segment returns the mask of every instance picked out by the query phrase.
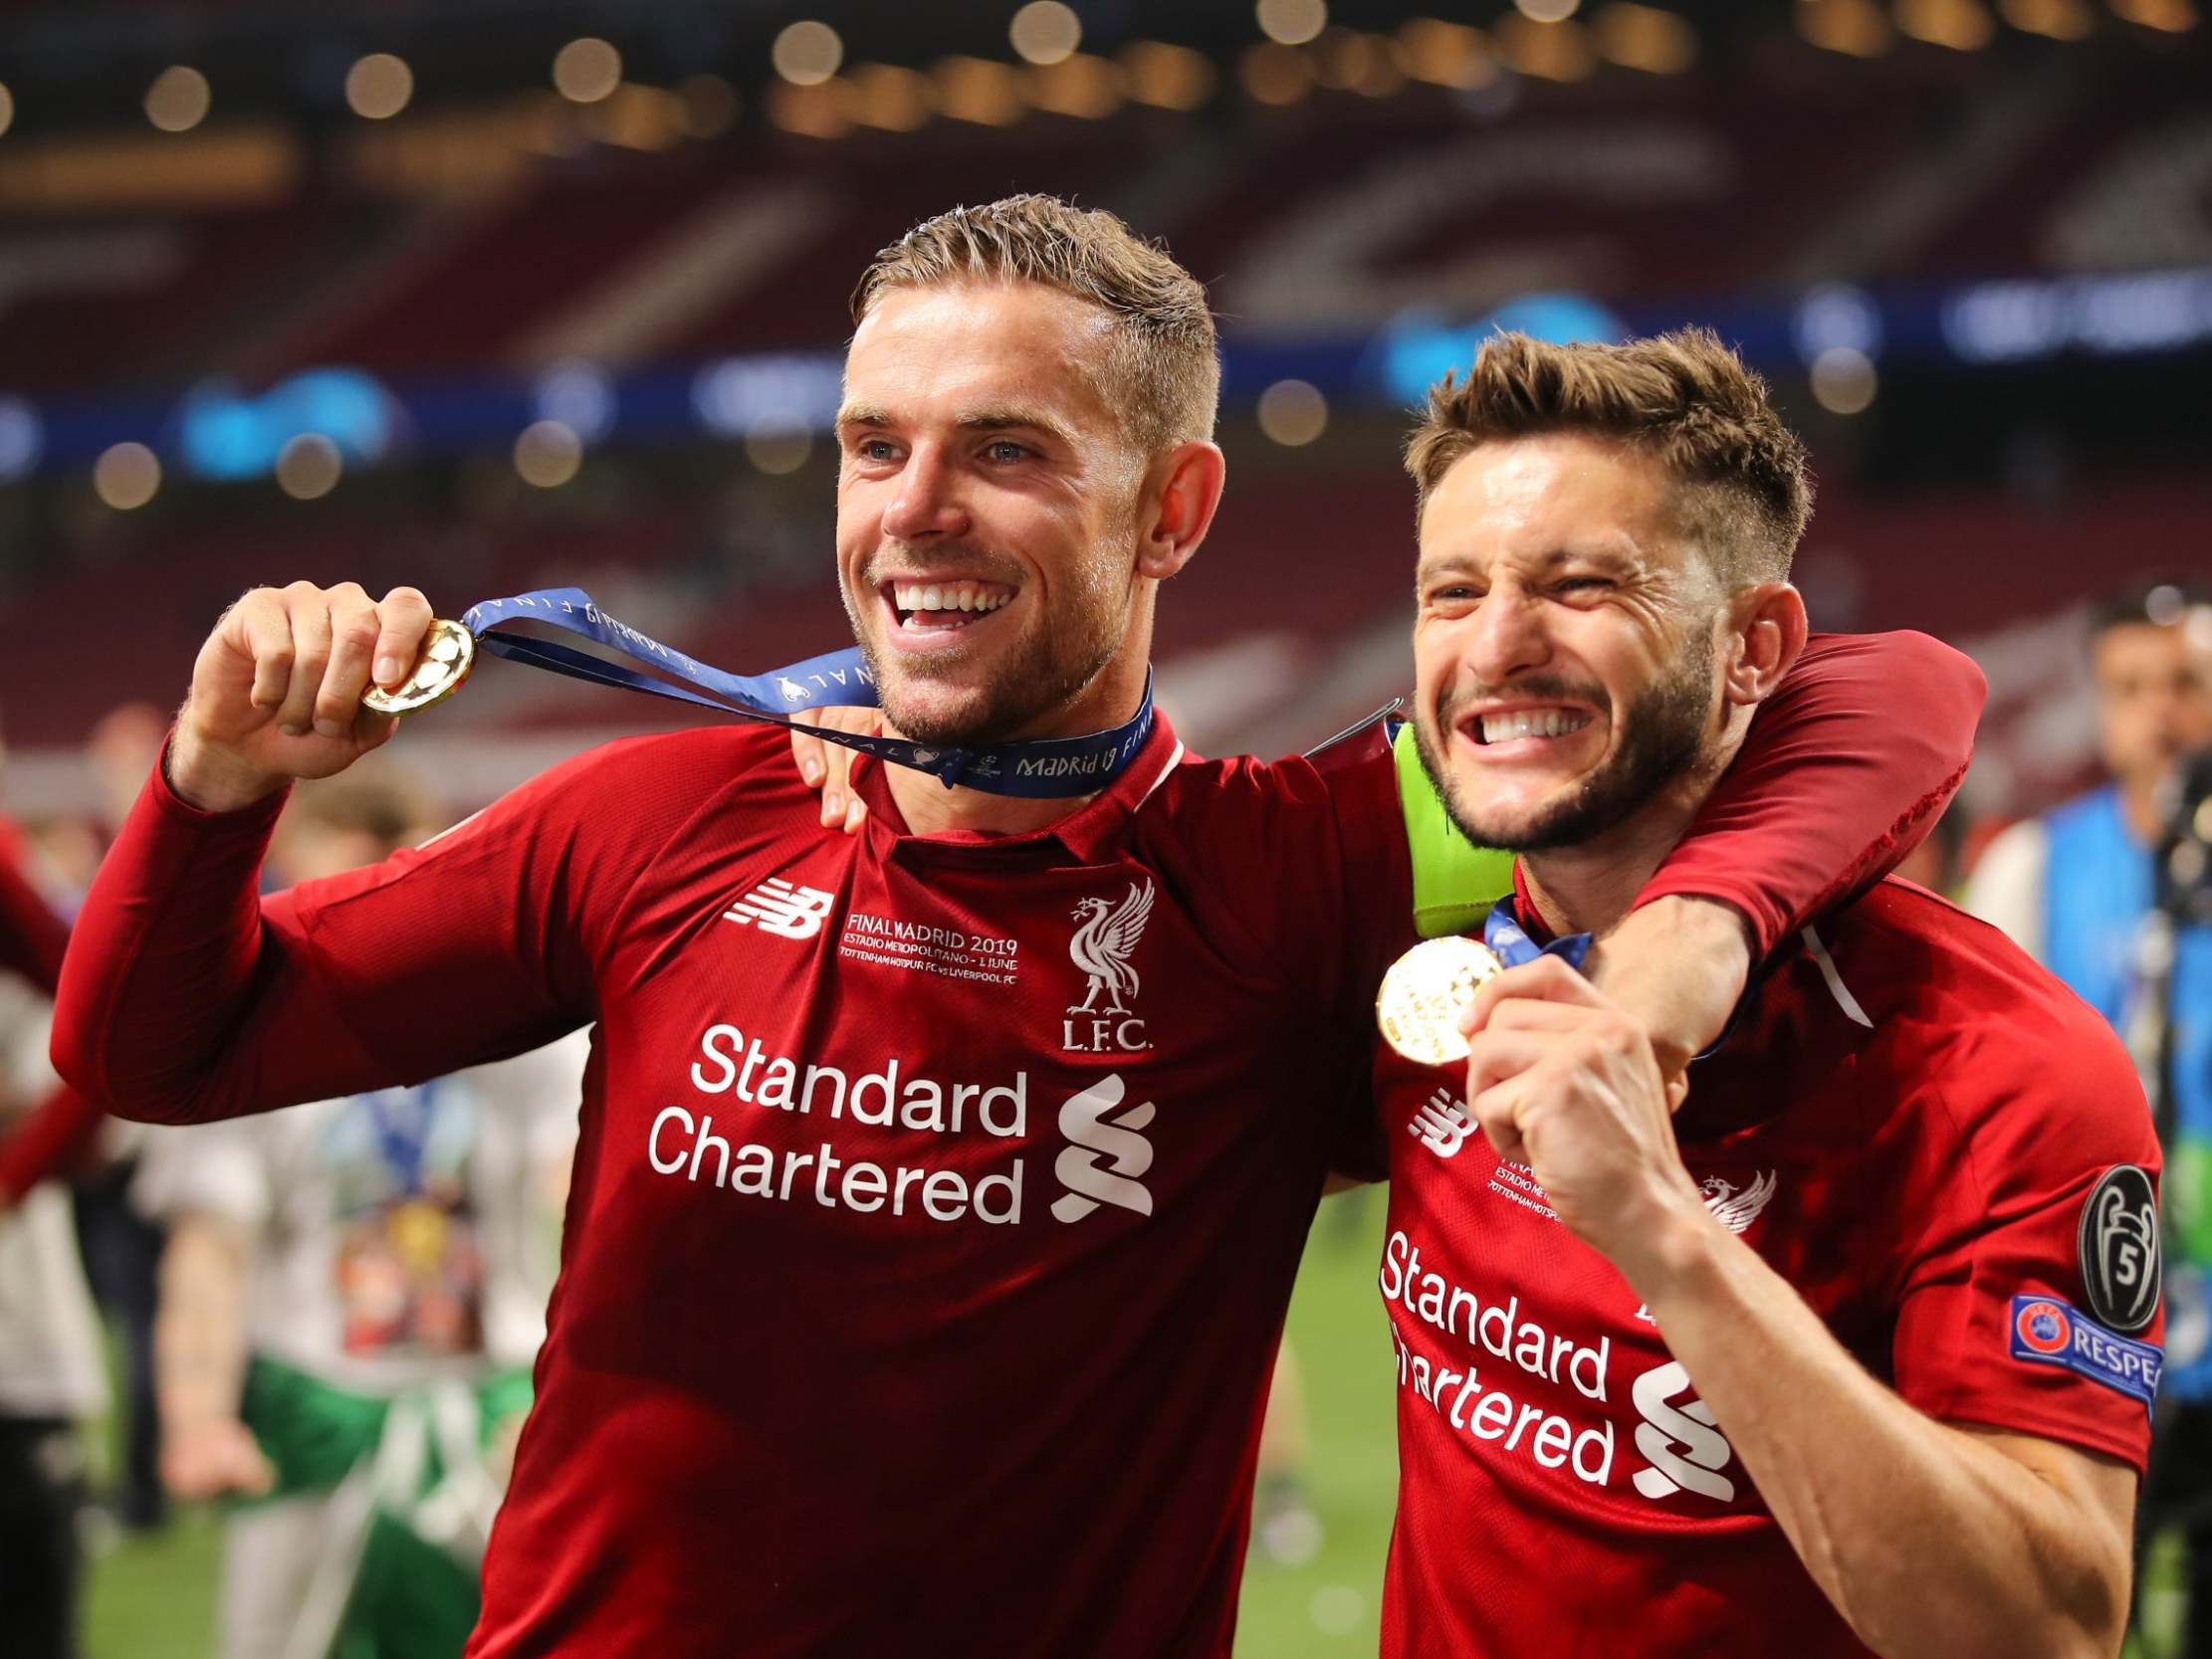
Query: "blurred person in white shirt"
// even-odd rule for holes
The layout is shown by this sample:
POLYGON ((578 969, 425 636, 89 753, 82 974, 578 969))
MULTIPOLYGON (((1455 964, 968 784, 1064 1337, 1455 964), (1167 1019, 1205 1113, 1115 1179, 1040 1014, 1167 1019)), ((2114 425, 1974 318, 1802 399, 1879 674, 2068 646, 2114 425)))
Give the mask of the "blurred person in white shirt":
MULTIPOLYGON (((345 1653, 425 1659, 459 1653, 476 1614, 478 1561, 524 1411, 556 1257, 587 1038, 580 1034, 531 1054, 420 1085, 155 1135, 136 1188, 139 1202, 171 1223, 156 1336, 165 1483, 181 1501, 231 1497, 219 1612, 221 1659, 318 1659, 342 1637, 345 1653)), ((390 783, 349 778, 301 788, 276 844, 287 883, 377 861, 418 834, 421 808, 390 783)))

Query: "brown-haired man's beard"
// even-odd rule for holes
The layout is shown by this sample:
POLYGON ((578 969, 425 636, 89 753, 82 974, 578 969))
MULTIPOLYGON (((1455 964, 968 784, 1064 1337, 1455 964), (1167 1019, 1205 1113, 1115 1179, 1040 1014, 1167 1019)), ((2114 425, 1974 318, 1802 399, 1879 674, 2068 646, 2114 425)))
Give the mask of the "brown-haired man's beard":
MULTIPOLYGON (((885 649, 875 634, 882 612, 871 610, 872 626, 865 624, 850 593, 844 600, 887 725, 913 741, 937 747, 976 746, 1032 734, 1089 686, 1119 648, 1127 616, 1104 596, 1084 591, 1079 583, 1074 603, 1061 603, 1050 616, 1007 617, 994 628, 1020 627, 1018 638, 972 646, 958 641, 921 659, 885 649)), ((1001 579, 994 572, 977 569, 977 579, 1001 579)))
MULTIPOLYGON (((1439 735, 1455 724, 1455 710, 1492 695, 1476 687, 1448 700, 1434 720, 1423 710, 1415 721, 1419 757, 1456 827, 1475 845, 1522 853, 1546 851, 1585 844, 1634 815, 1696 760, 1708 731, 1712 703, 1713 644, 1702 630, 1693 632, 1672 672, 1647 689, 1616 721, 1622 738, 1613 755, 1566 793, 1520 823, 1509 821, 1478 799, 1450 771, 1439 735)), ((1603 713, 1611 702, 1600 686, 1540 678, 1515 683, 1516 696, 1593 704, 1603 713)))

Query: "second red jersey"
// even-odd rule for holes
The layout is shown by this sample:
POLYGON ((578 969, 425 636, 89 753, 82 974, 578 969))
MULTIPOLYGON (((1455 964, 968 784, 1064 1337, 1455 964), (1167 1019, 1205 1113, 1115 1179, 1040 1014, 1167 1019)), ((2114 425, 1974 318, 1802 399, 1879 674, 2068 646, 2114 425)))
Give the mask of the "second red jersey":
MULTIPOLYGON (((2051 1439, 2142 1467, 2156 1375, 2154 1133, 2128 1061, 2102 1021, 1999 934, 1915 887, 1888 881, 1790 948, 1721 1052, 1697 1065, 1676 1135, 1712 1214, 1786 1277, 1867 1369, 1931 1417, 2051 1439), (2081 1252, 2092 1194, 2133 1188, 2140 1201, 2110 1222, 2148 1229, 2124 1302, 2126 1333, 2102 1329, 2091 1314, 2081 1252)), ((1419 1068, 1385 1053, 1378 1082, 1393 1137, 1389 1225, 1380 1281, 1396 1351, 1402 1479, 1386 1595, 1385 1659, 1497 1659, 1539 1653, 1564 1659, 1842 1659, 1867 1653, 1803 1567, 1713 1415, 1617 1269, 1558 1222, 1528 1167, 1500 1160, 1463 1111, 1464 1071, 1419 1068)))

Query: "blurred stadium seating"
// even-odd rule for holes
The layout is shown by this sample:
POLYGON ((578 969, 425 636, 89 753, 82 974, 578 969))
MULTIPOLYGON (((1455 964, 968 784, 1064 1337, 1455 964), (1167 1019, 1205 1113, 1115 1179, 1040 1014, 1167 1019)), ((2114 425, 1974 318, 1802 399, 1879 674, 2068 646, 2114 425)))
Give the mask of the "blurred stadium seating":
MULTIPOLYGON (((1865 6, 1886 45, 1822 51, 1808 1, 1726 27, 1686 7, 1686 73, 1637 73, 1621 5, 1550 27, 1499 10, 1487 35, 1372 6, 1301 48, 1238 38, 1227 8, 1193 8, 1197 107, 1149 107, 1136 47, 1100 58, 1099 119, 1058 114, 1047 68, 1004 83, 996 110, 953 97, 953 60, 854 63, 819 85, 630 80, 593 104, 528 90, 536 38, 560 33, 561 7, 515 7, 503 79, 495 18, 462 40, 414 30, 422 104, 382 124, 320 108, 308 75, 260 76, 192 131, 150 135, 20 83, 0 150, 0 522, 18 793, 82 795, 66 749, 118 697, 168 698, 207 617, 242 584, 301 576, 418 581, 446 605, 553 581, 582 584, 711 660, 756 667, 796 637, 828 643, 841 627, 825 565, 827 458, 789 445, 762 471, 696 411, 715 364, 833 363, 851 279, 878 245, 933 208, 1034 186, 1121 209, 1210 279, 1229 328, 1226 431, 1237 478, 1215 541, 1167 609, 1161 641, 1166 692, 1207 745, 1287 746, 1328 730, 1395 688, 1408 497, 1391 464, 1397 407, 1488 318, 1588 332, 1710 318, 1760 356, 1817 442, 1825 494, 1801 573, 1828 626, 1922 625, 1961 639, 2041 638, 2085 586, 2085 548, 2146 567, 2203 561, 2209 487, 2185 463, 2206 418, 2173 419, 2212 333, 2211 114, 2203 34, 2093 17, 2087 40, 2048 40, 2078 8, 2014 4, 1984 51, 1913 42, 1865 6), (513 433, 554 408, 588 454, 562 488, 533 491, 505 471, 513 433), (129 513, 93 500, 88 463, 127 432, 163 459, 159 496, 129 513), (1324 393, 1325 432, 1286 449, 1253 424, 1255 397, 1286 366, 1324 393), (327 496, 294 503, 266 483, 285 440, 330 428, 346 475, 327 496), (1862 352, 1869 384, 1823 396, 1806 367, 1831 336, 1862 352), (2019 287, 2133 271, 2171 277, 2158 291, 2019 287), (1959 295, 1978 296, 1986 350, 1961 333, 1959 295), (579 419, 551 391, 563 374, 583 389, 579 419)), ((608 726, 660 718, 651 707, 512 681, 440 722, 442 742, 488 727, 547 733, 465 773, 474 794, 608 726)), ((2012 809, 2065 782, 2084 754, 2085 719, 2052 715, 2049 651, 2024 685, 2000 685, 1980 804, 2012 809)), ((337 54, 361 33, 288 11, 212 8, 203 22, 208 70, 337 54)), ((123 84, 155 56, 111 36, 68 62, 92 85, 123 84)), ((865 10, 828 9, 852 59, 905 38, 865 10)), ((51 7, 27 6, 29 49, 83 45, 51 7)), ((810 391, 787 425, 819 424, 821 369, 810 391)), ((1939 34, 1940 5, 1896 13, 1939 34)))

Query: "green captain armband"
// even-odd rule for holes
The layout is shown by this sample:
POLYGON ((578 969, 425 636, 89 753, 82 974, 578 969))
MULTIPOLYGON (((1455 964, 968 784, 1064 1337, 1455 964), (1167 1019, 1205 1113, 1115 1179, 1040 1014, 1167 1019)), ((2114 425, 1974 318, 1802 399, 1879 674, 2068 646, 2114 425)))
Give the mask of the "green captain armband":
POLYGON ((1513 891, 1513 854, 1474 846, 1452 822, 1421 761, 1411 723, 1400 727, 1393 744, 1396 773, 1411 862, 1415 925, 1424 939, 1458 934, 1478 929, 1497 900, 1513 891))

